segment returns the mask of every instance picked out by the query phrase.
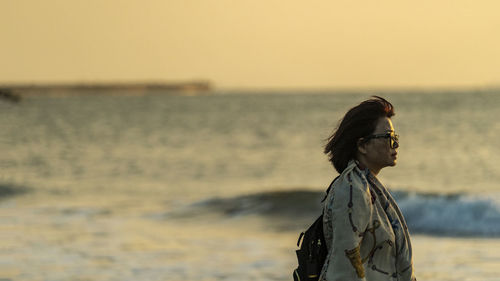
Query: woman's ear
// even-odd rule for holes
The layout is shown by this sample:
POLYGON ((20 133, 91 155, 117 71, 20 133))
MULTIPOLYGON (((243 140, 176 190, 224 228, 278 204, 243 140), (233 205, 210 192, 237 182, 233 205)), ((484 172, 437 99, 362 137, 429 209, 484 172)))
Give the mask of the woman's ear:
POLYGON ((357 150, 362 154, 366 154, 367 152, 366 146, 367 142, 365 142, 363 138, 359 138, 361 139, 358 139, 357 144, 357 150))

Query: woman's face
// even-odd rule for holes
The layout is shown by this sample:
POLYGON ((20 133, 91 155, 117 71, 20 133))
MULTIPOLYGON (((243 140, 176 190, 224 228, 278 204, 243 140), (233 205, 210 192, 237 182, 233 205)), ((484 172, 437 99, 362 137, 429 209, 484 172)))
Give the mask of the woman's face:
POLYGON ((391 138, 389 137, 383 137, 384 134, 394 134, 394 128, 390 118, 384 117, 378 120, 375 130, 372 134, 380 137, 376 138, 372 138, 368 140, 364 146, 365 149, 364 156, 365 159, 370 166, 379 169, 389 166, 395 166, 397 159, 397 147, 400 145, 397 143, 392 145, 395 148, 391 148, 391 138))

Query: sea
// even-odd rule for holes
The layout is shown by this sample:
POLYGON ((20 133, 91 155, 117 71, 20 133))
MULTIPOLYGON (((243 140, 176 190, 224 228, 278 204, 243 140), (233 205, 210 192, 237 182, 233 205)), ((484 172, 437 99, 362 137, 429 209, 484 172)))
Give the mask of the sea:
POLYGON ((422 91, 232 91, 226 90, 203 95, 156 93, 141 95, 106 95, 97 92, 91 95, 28 96, 18 103, 0 102, 0 281, 51 281, 198 280, 292 280, 292 271, 297 265, 295 253, 298 235, 309 226, 320 213, 320 202, 327 187, 337 174, 323 153, 323 146, 347 110, 373 95, 386 97, 395 107, 394 126, 400 137, 397 166, 383 169, 378 177, 394 195, 405 216, 412 236, 415 270, 418 281, 500 281, 500 90, 422 91))

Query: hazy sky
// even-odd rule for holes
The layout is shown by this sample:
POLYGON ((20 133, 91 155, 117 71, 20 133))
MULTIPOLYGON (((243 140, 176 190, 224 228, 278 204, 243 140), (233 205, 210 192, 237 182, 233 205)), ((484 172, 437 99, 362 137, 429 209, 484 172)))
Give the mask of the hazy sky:
POLYGON ((500 84, 500 1, 428 0, 411 1, 399 0, 358 1, 238 0, 165 0, 161 1, 101 0, 70 1, 66 0, 0 0, 0 82, 42 82, 178 80, 193 79, 208 79, 220 88, 329 87, 384 87, 487 86, 500 84))

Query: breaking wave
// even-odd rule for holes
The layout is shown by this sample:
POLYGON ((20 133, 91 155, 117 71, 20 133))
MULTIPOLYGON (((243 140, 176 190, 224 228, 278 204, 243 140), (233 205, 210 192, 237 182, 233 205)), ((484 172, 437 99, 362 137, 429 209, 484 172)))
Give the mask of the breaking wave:
POLYGON ((464 194, 445 195, 433 194, 426 194, 395 192, 395 198, 403 212, 411 232, 439 235, 464 236, 485 236, 500 237, 500 200, 498 200, 498 195, 486 197, 487 196, 475 196, 464 194))
MULTIPOLYGON (((471 236, 500 237, 500 201, 498 196, 481 197, 464 194, 456 194, 448 195, 397 191, 393 194, 406 218, 408 226, 411 232, 432 235, 455 236, 471 236)), ((227 198, 212 198, 196 202, 187 207, 183 212, 184 216, 191 216, 199 214, 216 214, 228 217, 245 216, 254 215, 276 220, 281 225, 281 229, 291 229, 307 227, 321 211, 320 201, 324 196, 324 192, 305 190, 289 190, 258 193, 227 198)))

